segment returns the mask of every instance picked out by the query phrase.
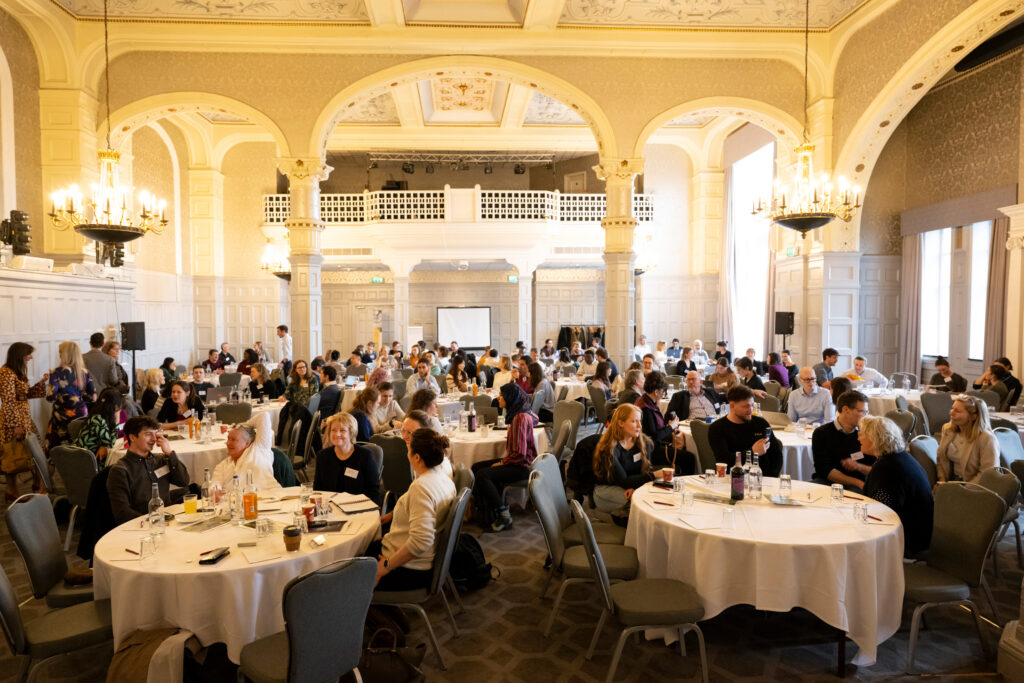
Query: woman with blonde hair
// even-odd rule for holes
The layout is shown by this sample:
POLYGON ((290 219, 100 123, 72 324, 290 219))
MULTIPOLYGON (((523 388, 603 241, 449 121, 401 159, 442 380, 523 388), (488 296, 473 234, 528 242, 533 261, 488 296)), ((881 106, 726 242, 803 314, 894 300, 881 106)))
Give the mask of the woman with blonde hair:
POLYGON ((623 516, 628 515, 628 506, 635 489, 654 479, 649 462, 653 447, 651 440, 642 433, 642 410, 631 403, 616 407, 608 426, 595 448, 593 459, 593 466, 595 477, 594 499, 598 509, 605 512, 620 512, 623 516))
POLYGON ((356 495, 362 494, 379 503, 380 491, 380 473, 369 449, 356 443, 358 426, 355 418, 350 413, 337 413, 325 420, 321 427, 329 444, 317 454, 313 487, 320 491, 342 492, 356 495))
POLYGON ((160 397, 161 388, 164 384, 166 380, 163 372, 160 368, 146 370, 144 377, 144 383, 141 404, 142 411, 147 414, 155 407, 157 402, 160 397))
POLYGON ((369 386, 358 393, 349 412, 357 424, 356 441, 368 442, 374 433, 372 417, 380 399, 380 391, 375 387, 369 386))
POLYGON ((660 371, 665 372, 665 367, 668 360, 667 349, 667 343, 663 340, 658 340, 654 353, 654 361, 660 371))
POLYGON ((88 414, 86 402, 93 402, 96 398, 95 387, 85 367, 80 348, 76 342, 66 341, 59 344, 59 354, 60 364, 51 372, 48 382, 51 390, 46 399, 54 404, 50 422, 47 431, 48 447, 53 448, 71 440, 67 425, 72 421, 88 414))
POLYGON ((512 361, 509 355, 505 354, 500 357, 498 365, 498 371, 494 374, 492 388, 497 391, 505 384, 511 382, 513 378, 512 371, 512 361))
POLYGON ((972 396, 961 396, 954 401, 950 414, 950 421, 943 426, 937 455, 937 483, 960 480, 975 483, 979 480, 982 472, 998 465, 1000 452, 998 440, 991 428, 987 405, 980 398, 972 396))

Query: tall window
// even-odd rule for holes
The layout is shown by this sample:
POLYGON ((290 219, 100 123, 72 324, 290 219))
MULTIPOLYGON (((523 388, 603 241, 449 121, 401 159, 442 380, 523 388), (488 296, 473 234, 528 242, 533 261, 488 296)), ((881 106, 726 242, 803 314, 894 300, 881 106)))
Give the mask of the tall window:
POLYGON ((769 266, 770 232, 768 220, 750 213, 758 197, 767 197, 771 194, 774 165, 774 143, 770 143, 735 162, 731 169, 730 198, 730 222, 733 233, 735 267, 733 281, 733 348, 738 350, 749 347, 762 348, 764 341, 766 306, 766 288, 769 266))
POLYGON ((992 221, 985 221, 971 225, 970 282, 970 303, 968 357, 975 360, 982 360, 984 356, 985 328, 990 249, 992 226, 992 221))
POLYGON ((921 353, 928 356, 949 355, 949 316, 951 261, 951 247, 952 227, 923 233, 922 258, 921 317, 921 353))

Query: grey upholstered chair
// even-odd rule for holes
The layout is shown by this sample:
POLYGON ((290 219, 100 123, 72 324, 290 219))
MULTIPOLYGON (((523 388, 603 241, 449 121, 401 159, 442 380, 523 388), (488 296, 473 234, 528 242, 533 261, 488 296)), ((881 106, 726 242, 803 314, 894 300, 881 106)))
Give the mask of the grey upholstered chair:
POLYGON ((6 520, 9 531, 25 563, 35 599, 44 598, 48 607, 55 608, 64 607, 93 599, 93 585, 66 587, 63 580, 68 568, 66 557, 61 547, 61 543, 54 513, 48 497, 40 494, 25 494, 7 508, 6 520))
POLYGON ((897 425, 903 433, 905 441, 912 438, 916 422, 914 415, 908 411, 902 412, 896 410, 892 410, 885 413, 885 417, 889 419, 897 425))
POLYGON ((965 394, 979 398, 987 404, 990 412, 998 411, 1001 403, 1002 399, 997 392, 988 390, 969 390, 965 394))
POLYGON ((588 383, 588 392, 595 411, 595 416, 598 422, 598 426, 597 433, 601 433, 610 416, 608 413, 608 408, 604 390, 593 386, 588 383))
POLYGON ((1003 500, 995 493, 978 485, 961 482, 947 482, 937 487, 935 493, 933 531, 927 561, 903 564, 905 583, 904 600, 917 604, 914 610, 908 647, 907 673, 913 673, 916 648, 922 615, 925 610, 940 605, 963 605, 974 614, 979 639, 987 659, 988 651, 977 606, 970 599, 971 589, 981 586, 994 611, 995 603, 983 574, 985 559, 1001 525, 1005 510, 1003 500))
POLYGON ((702 470, 715 469, 716 465, 714 453, 709 440, 709 425, 705 422, 701 420, 691 420, 689 423, 692 435, 696 443, 700 462, 702 470))
POLYGON ((897 412, 907 412, 909 405, 905 396, 897 394, 894 400, 895 402, 897 412))
POLYGON ((947 392, 930 392, 921 394, 920 399, 929 426, 933 435, 939 433, 943 425, 949 422, 949 413, 952 407, 953 401, 951 395, 947 392))
POLYGON ((375 443, 369 442, 358 442, 356 444, 364 447, 369 450, 379 472, 383 469, 383 450, 381 446, 375 443))
POLYGON ((998 427, 993 430, 999 443, 1000 453, 1000 464, 1005 467, 1008 467, 1015 461, 1024 459, 1024 447, 1021 442, 1020 436, 1014 424, 1014 428, 998 427))
POLYGON ((370 441, 382 449, 381 485, 382 493, 382 511, 386 513, 389 503, 393 505, 408 489, 413 480, 413 476, 407 455, 408 447, 404 440, 400 437, 389 435, 378 434, 372 436, 370 441))
POLYGON ((781 401, 775 396, 769 394, 763 397, 755 395, 754 400, 760 406, 763 411, 780 412, 781 408, 781 401))
MULTIPOLYGON (((567 546, 563 538, 556 499, 552 497, 552 486, 546 481, 551 475, 535 468, 531 473, 529 481, 529 492, 540 522, 550 560, 549 580, 556 572, 560 572, 563 577, 544 630, 545 638, 549 635, 566 588, 575 583, 587 583, 595 581, 585 547, 579 544, 567 546)), ((639 568, 636 550, 620 543, 598 544, 605 561, 610 580, 627 580, 636 578, 639 568)), ((564 502, 564 491, 559 491, 559 495, 564 502)))
POLYGON ((232 387, 236 386, 240 383, 242 375, 236 372, 232 373, 225 372, 220 375, 218 381, 220 387, 232 387))
MULTIPOLYGON (((1000 496, 1006 506, 1006 511, 1004 515, 998 540, 1001 540, 1011 525, 1014 527, 1018 564, 1019 567, 1022 562, 1022 553, 1019 522, 1018 518, 1020 510, 1020 483, 1015 474, 1005 467, 999 466, 982 471, 977 483, 1000 496)), ((994 544, 992 549, 993 571, 996 577, 1000 577, 997 549, 994 544)))
POLYGON ((55 489, 46 455, 41 446, 35 434, 27 434, 25 440, 30 452, 35 466, 48 492, 55 493, 55 489))
POLYGON ((793 423, 786 412, 782 412, 770 411, 764 410, 761 416, 774 428, 784 428, 793 423))
POLYGON ((929 426, 927 418, 921 407, 911 403, 908 407, 908 411, 915 416, 915 426, 914 430, 915 436, 923 435, 924 436, 931 436, 932 433, 929 426))
POLYGON ((363 629, 376 578, 377 564, 373 558, 362 557, 341 560, 291 580, 284 589, 283 608, 286 630, 257 640, 244 646, 241 651, 239 674, 257 683, 337 680, 345 674, 358 668, 362 647, 363 629))
POLYGON ((492 425, 496 423, 499 409, 495 406, 489 406, 477 408, 478 422, 480 424, 487 424, 492 425))
POLYGON ((770 380, 764 383, 764 389, 768 395, 778 398, 780 394, 782 386, 778 381, 770 380))
POLYGON ((453 471, 453 481, 456 487, 457 492, 460 492, 465 489, 473 490, 475 483, 475 476, 470 468, 462 467, 456 467, 453 471))
POLYGON ((931 486, 934 487, 937 481, 937 456, 938 442, 932 436, 916 436, 908 443, 908 450, 925 472, 931 486))
POLYGON ((573 430, 572 420, 566 419, 559 423, 556 422, 559 426, 554 436, 553 441, 549 450, 556 459, 560 461, 565 453, 567 445, 573 430))
POLYGON ((586 655, 587 661, 592 658, 598 639, 610 614, 623 625, 606 678, 606 683, 613 680, 625 643, 632 633, 656 627, 677 629, 679 633, 680 651, 685 657, 684 640, 686 632, 693 631, 697 634, 703 682, 708 683, 708 668, 703 634, 697 623, 703 618, 705 611, 699 595, 693 587, 683 582, 671 579, 640 579, 624 581, 612 585, 600 548, 596 541, 588 518, 577 501, 571 501, 573 516, 579 529, 592 571, 600 590, 603 609, 586 655))
POLYGON ((62 445, 51 449, 50 456, 66 488, 68 501, 73 505, 69 521, 64 546, 66 552, 69 548, 77 514, 79 510, 85 511, 87 505, 89 488, 98 471, 97 461, 93 453, 86 449, 68 445, 62 445))
POLYGON ((246 401, 241 403, 224 403, 215 407, 217 421, 223 424, 236 424, 243 423, 250 419, 252 415, 252 405, 246 401))
POLYGON ((556 402, 553 412, 553 424, 560 425, 564 420, 569 419, 572 424, 572 430, 566 444, 566 448, 573 449, 578 439, 578 433, 579 427, 583 420, 585 413, 585 409, 582 403, 574 400, 560 400, 556 402))

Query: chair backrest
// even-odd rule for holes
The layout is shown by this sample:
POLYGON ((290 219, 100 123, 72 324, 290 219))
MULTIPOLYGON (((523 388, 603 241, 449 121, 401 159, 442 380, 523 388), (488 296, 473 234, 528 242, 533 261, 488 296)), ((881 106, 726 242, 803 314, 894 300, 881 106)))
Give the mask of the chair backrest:
POLYGON ((56 585, 63 580, 68 568, 52 506, 48 497, 40 494, 26 494, 17 499, 7 510, 6 517, 8 529, 25 563, 29 576, 34 596, 41 599, 56 585))
POLYGON ((392 381, 393 392, 394 396, 394 400, 399 401, 405 396, 406 390, 406 384, 405 380, 400 378, 400 379, 392 381))
POLYGON ((219 377, 219 386, 224 387, 232 387, 237 386, 240 382, 242 377, 241 373, 233 372, 234 373, 224 372, 219 377))
POLYGON ((475 476, 472 470, 463 466, 460 466, 453 469, 453 482, 458 493, 465 489, 473 490, 475 482, 475 476))
POLYGON ((926 435, 922 435, 913 438, 908 444, 909 452, 922 468, 925 472, 931 486, 934 487, 937 481, 937 457, 938 443, 933 437, 926 435))
POLYGON ((17 656, 26 654, 27 645, 22 618, 15 592, 10 582, 5 569, 0 565, 0 625, 12 653, 17 656))
POLYGON ((402 408, 403 412, 409 412, 409 408, 411 404, 413 394, 409 393, 405 393, 399 400, 398 398, 399 406, 402 408))
POLYGON ((573 518, 576 524, 582 540, 582 544, 586 550, 594 581, 598 584, 604 608, 614 614, 614 605, 610 593, 610 584, 605 565, 594 535, 591 523, 578 501, 574 500, 570 504, 573 518))
POLYGON ((699 420, 692 420, 689 424, 693 438, 696 442, 699 460, 702 469, 715 469, 716 465, 714 453, 709 440, 709 426, 706 422, 699 420))
POLYGON ((595 410, 596 417, 601 425, 607 422, 607 410, 605 393, 603 389, 588 384, 588 391, 595 410))
POLYGON ((544 476, 543 483, 555 508, 560 529, 568 527, 572 522, 571 514, 568 506, 565 487, 562 481, 561 469, 557 459, 552 453, 543 453, 531 464, 531 472, 541 472, 544 476))
POLYGON ((488 406, 486 407, 477 407, 478 422, 482 424, 495 424, 497 421, 499 407, 488 406))
POLYGON ((396 499, 407 491, 413 480, 413 475, 407 457, 408 448, 404 440, 397 436, 377 434, 372 436, 370 442, 382 448, 381 484, 386 491, 394 495, 396 499))
POLYGON ((993 429, 999 444, 1000 454, 1000 462, 1003 467, 1009 467, 1010 464, 1018 460, 1024 460, 1024 445, 1022 445, 1020 435, 1015 426, 1009 429, 1002 427, 993 429))
MULTIPOLYGON (((554 567, 559 567, 563 557, 565 546, 562 536, 562 530, 563 526, 560 522, 559 515, 555 503, 552 499, 547 480, 552 475, 543 473, 540 469, 533 468, 529 476, 528 487, 530 498, 536 510, 549 555, 554 567)), ((560 479, 556 470, 555 477, 560 479)))
POLYGON ((780 400, 775 396, 769 395, 762 397, 755 395, 755 402, 758 403, 763 411, 779 412, 781 407, 780 400))
POLYGON ((909 412, 901 412, 897 410, 892 410, 885 413, 885 417, 892 421, 903 431, 905 441, 911 439, 913 434, 914 428, 916 423, 916 419, 913 414, 909 412))
POLYGON ((307 409, 312 415, 316 415, 319 411, 321 400, 321 395, 317 393, 311 396, 309 401, 307 405, 307 409))
POLYGON ((923 410, 926 416, 929 427, 933 434, 939 432, 944 424, 949 421, 949 414, 953 403, 951 395, 947 392, 930 392, 921 394, 920 398, 923 410))
POLYGON ((25 438, 25 442, 29 450, 36 468, 39 473, 48 492, 54 492, 54 485, 50 475, 49 466, 46 456, 35 434, 28 433, 25 438))
POLYGON ((900 412, 907 412, 908 408, 908 403, 906 398, 902 395, 896 395, 895 399, 896 410, 900 412))
POLYGON ((770 380, 764 383, 764 388, 768 395, 778 398, 782 387, 778 381, 770 380))
POLYGON ((1024 460, 1018 460, 1010 463, 1010 469, 1018 479, 1019 484, 1021 485, 1022 490, 1024 490, 1024 460))
POLYGON ((229 398, 233 388, 229 386, 217 386, 208 389, 205 401, 206 405, 208 406, 219 401, 227 400, 229 398))
POLYGON ((288 681, 320 681, 335 680, 358 666, 361 653, 364 625, 376 581, 377 563, 373 558, 359 557, 338 561, 291 580, 284 589, 283 610, 289 642, 289 658, 288 681), (324 647, 324 634, 330 634, 330 647, 324 647))
POLYGON ((468 410, 470 403, 474 404, 478 413, 483 409, 492 407, 492 398, 484 394, 480 394, 475 397, 471 396, 470 401, 465 404, 468 410))
POLYGON ((464 517, 472 492, 469 488, 458 491, 456 497, 450 506, 443 523, 438 525, 435 537, 435 555, 433 569, 433 576, 430 589, 431 594, 436 594, 441 588, 448 576, 452 557, 460 535, 464 517))
POLYGON ((761 415, 772 427, 782 427, 784 428, 793 423, 786 412, 780 412, 770 411, 764 410, 761 415))
POLYGON ((788 399, 792 392, 792 387, 781 387, 779 393, 778 398, 780 402, 780 411, 785 413, 788 409, 788 399))
POLYGON ((375 443, 369 442, 357 442, 357 445, 363 446, 369 450, 379 472, 383 469, 383 450, 381 446, 375 443))
POLYGON ((362 365, 357 367, 353 366, 349 366, 346 368, 345 375, 348 376, 365 376, 368 370, 368 366, 362 365))
POLYGON ((994 417, 990 417, 990 425, 992 429, 1003 428, 1013 431, 1017 430, 1016 424, 1010 420, 1002 418, 994 417))
POLYGON ((927 560, 928 565, 953 576, 973 587, 979 585, 986 556, 1003 519, 1006 507, 1003 501, 997 494, 982 486, 961 482, 948 482, 937 487, 935 491, 933 532, 927 560))
POLYGON ((225 424, 237 424, 242 423, 250 419, 252 415, 252 405, 246 401, 239 403, 224 403, 216 406, 215 411, 218 422, 225 424))
POLYGON ((915 435, 931 436, 931 433, 926 415, 920 407, 915 404, 908 404, 908 411, 915 416, 915 426, 914 431, 915 435))
POLYGON ((402 375, 406 380, 413 375, 416 369, 409 367, 411 368, 402 368, 401 371, 402 375))
POLYGON ((302 423, 300 420, 295 420, 290 427, 291 431, 289 436, 288 445, 288 455, 292 458, 304 457, 303 444, 301 443, 302 423))
POLYGON ((906 372, 896 372, 891 377, 896 387, 902 387, 902 382, 905 377, 910 380, 910 388, 914 389, 918 388, 919 382, 917 375, 906 372))
POLYGON ((73 442, 78 436, 78 435, 85 424, 87 417, 73 419, 68 425, 68 430, 70 438, 73 442))
POLYGON ((566 418, 559 426, 552 445, 550 451, 556 459, 560 460, 564 454, 565 448, 572 431, 572 422, 566 418))
POLYGON ((1001 397, 995 391, 983 390, 969 390, 965 394, 979 398, 986 403, 990 411, 991 412, 998 411, 1001 401, 1001 397))
POLYGON ((575 400, 571 401, 561 400, 556 403, 553 412, 553 424, 558 425, 567 419, 571 421, 572 427, 569 437, 566 443, 566 447, 570 448, 574 448, 578 438, 578 433, 579 427, 583 420, 585 412, 585 408, 583 404, 575 400))
POLYGON ((568 366, 563 366, 559 369, 559 373, 561 377, 566 378, 571 378, 577 374, 577 371, 574 367, 566 365, 568 366))
POLYGON ((284 488, 298 485, 297 479, 293 465, 286 452, 276 447, 272 447, 273 459, 272 467, 275 480, 284 488))
POLYGON ((89 487, 98 470, 97 461, 93 453, 86 449, 65 444, 51 449, 50 456, 66 487, 68 500, 74 505, 84 509, 87 504, 89 487))
POLYGON ((321 421, 319 412, 313 414, 313 416, 306 434, 306 438, 303 447, 302 454, 304 461, 308 464, 315 456, 315 448, 316 440, 319 435, 319 429, 321 421))
POLYGON ((1017 503, 1020 492, 1020 483, 1017 479, 1015 474, 1005 467, 997 466, 983 471, 977 483, 1000 496, 1008 509, 1017 503))
POLYGON ((563 385, 558 391, 556 398, 556 402, 565 400, 568 394, 568 386, 563 385))
POLYGON ((682 389, 684 377, 674 374, 670 374, 665 377, 666 383, 671 387, 677 390, 682 389))

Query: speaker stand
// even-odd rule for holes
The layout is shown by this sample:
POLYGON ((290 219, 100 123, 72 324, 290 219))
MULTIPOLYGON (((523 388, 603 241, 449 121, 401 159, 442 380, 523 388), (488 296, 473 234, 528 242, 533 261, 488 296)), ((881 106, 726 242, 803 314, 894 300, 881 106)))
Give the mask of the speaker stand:
MULTIPOLYGON (((783 336, 783 341, 781 349, 785 349, 788 348, 786 343, 786 339, 787 335, 783 333, 782 338, 783 336)), ((781 355, 781 351, 780 349, 780 353, 781 355)), ((133 354, 134 356, 134 351, 133 354)))
POLYGON ((132 371, 130 379, 130 386, 132 395, 135 400, 138 401, 137 390, 136 363, 136 352, 133 348, 132 353, 132 371))

